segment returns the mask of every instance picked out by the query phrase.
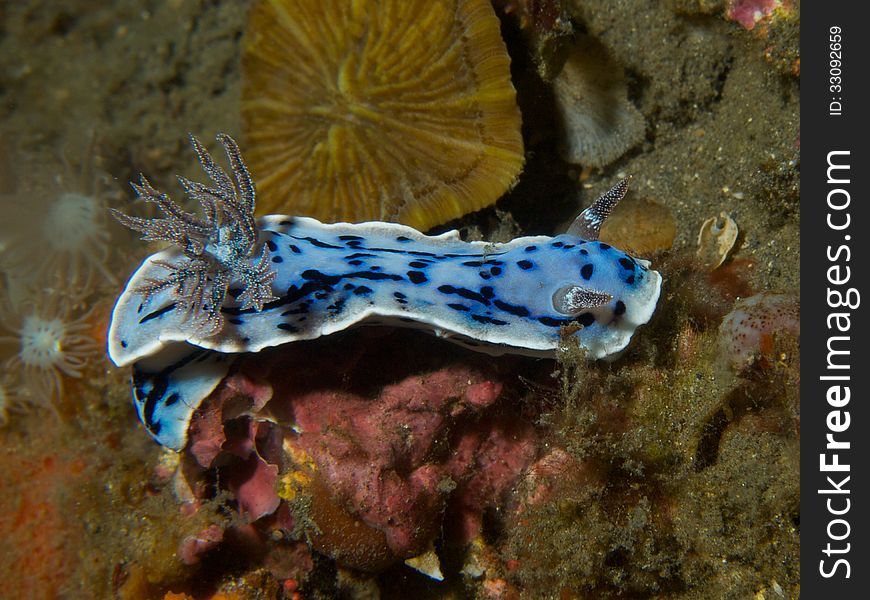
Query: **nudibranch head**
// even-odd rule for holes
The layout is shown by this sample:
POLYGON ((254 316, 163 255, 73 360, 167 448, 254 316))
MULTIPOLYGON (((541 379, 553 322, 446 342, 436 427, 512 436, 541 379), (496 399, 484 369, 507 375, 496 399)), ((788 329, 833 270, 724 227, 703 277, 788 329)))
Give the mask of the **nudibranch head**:
POLYGON ((194 139, 194 145, 205 170, 218 186, 214 189, 182 179, 182 186, 203 205, 205 219, 184 212, 145 180, 134 188, 142 198, 158 204, 167 218, 149 220, 115 214, 122 222, 146 234, 144 238, 170 241, 176 245, 147 259, 133 275, 115 306, 109 333, 109 355, 117 365, 134 364, 134 395, 142 422, 160 442, 178 450, 185 444, 187 423, 196 407, 219 383, 236 355, 331 334, 362 322, 426 328, 441 337, 483 352, 553 356, 570 335, 593 358, 613 358, 627 346, 636 328, 650 320, 660 294, 661 276, 646 263, 598 240, 601 225, 626 192, 627 181, 621 182, 581 213, 566 233, 554 237, 528 236, 497 244, 463 241, 456 230, 432 237, 404 225, 381 222, 324 224, 312 218, 274 215, 253 219, 254 185, 231 138, 218 136, 227 151, 237 188, 194 139))

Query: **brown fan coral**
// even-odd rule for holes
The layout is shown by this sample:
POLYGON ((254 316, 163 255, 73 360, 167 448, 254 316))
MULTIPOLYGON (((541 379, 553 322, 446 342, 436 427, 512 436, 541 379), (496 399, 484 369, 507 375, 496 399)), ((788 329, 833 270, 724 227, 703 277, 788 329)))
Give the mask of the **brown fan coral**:
POLYGON ((512 185, 523 165, 521 120, 510 78, 509 58, 500 35, 499 22, 488 0, 385 0, 381 2, 337 0, 261 0, 251 11, 243 59, 242 111, 250 166, 257 178, 261 211, 309 215, 325 221, 391 220, 424 230, 491 204, 512 185))

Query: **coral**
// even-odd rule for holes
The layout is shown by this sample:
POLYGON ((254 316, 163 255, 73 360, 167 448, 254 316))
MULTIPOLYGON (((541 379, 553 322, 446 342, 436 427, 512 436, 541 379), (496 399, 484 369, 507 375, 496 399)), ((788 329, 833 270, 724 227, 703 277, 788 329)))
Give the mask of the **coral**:
POLYGON ((625 80, 620 67, 610 59, 604 47, 586 35, 576 43, 561 72, 555 79, 553 84, 556 102, 564 130, 560 152, 564 160, 571 163, 594 167, 603 167, 618 159, 628 150, 643 140, 645 125, 643 116, 628 100, 625 80))
POLYGON ((8 402, 8 410, 19 409, 26 405, 46 406, 58 411, 63 399, 63 377, 81 378, 88 359, 97 354, 99 344, 87 333, 93 328, 89 321, 90 312, 79 316, 73 314, 70 303, 57 289, 48 291, 41 306, 29 301, 21 310, 14 309, 7 300, 0 315, 0 325, 13 335, 0 336, 0 344, 17 347, 14 353, 4 362, 4 369, 15 377, 14 400, 8 402))
POLYGON ((296 424, 303 431, 293 442, 308 453, 316 465, 318 476, 336 501, 367 526, 383 533, 390 553, 403 559, 424 551, 437 532, 446 502, 457 485, 453 509, 459 513, 464 528, 478 529, 482 507, 500 494, 528 461, 529 432, 503 422, 482 420, 476 426, 463 423, 467 418, 493 404, 500 394, 501 385, 475 370, 457 365, 410 376, 382 389, 374 400, 329 390, 295 393, 295 400, 279 394, 283 402, 290 401, 296 424), (451 431, 450 451, 441 461, 432 456, 446 432, 451 431))
POLYGON ((303 532, 314 549, 335 559, 339 564, 374 573, 394 563, 425 554, 442 529, 453 542, 463 546, 482 533, 484 514, 499 503, 537 453, 539 442, 535 429, 500 404, 503 386, 498 376, 476 354, 472 362, 456 362, 432 356, 426 349, 402 340, 412 334, 394 331, 388 343, 363 335, 343 344, 339 356, 324 342, 310 342, 265 352, 246 360, 205 402, 194 417, 185 463, 190 489, 203 489, 196 483, 212 469, 219 469, 219 480, 236 498, 239 511, 247 520, 266 524, 271 518, 284 534, 298 538, 303 532))
POLYGON ((192 565, 200 562, 203 554, 214 548, 223 540, 224 534, 224 530, 216 524, 212 524, 197 534, 185 537, 179 545, 177 552, 179 558, 185 565, 192 565))
POLYGON ((257 449, 258 445, 269 441, 264 439, 275 432, 267 423, 260 424, 256 421, 249 421, 248 426, 248 435, 241 438, 241 444, 223 446, 243 459, 242 463, 227 473, 227 487, 238 500, 240 515, 253 521, 267 515, 273 514, 278 508, 280 499, 276 491, 278 468, 275 464, 269 464, 257 449))
POLYGON ((731 0, 728 5, 726 13, 726 18, 739 24, 748 30, 752 30, 759 22, 773 14, 775 10, 786 4, 783 0, 731 0))
POLYGON ((185 256, 179 263, 161 259, 155 263, 170 272, 164 279, 149 279, 135 292, 143 294, 146 301, 157 292, 173 287, 176 304, 204 336, 216 334, 223 326, 223 317, 220 312, 230 284, 241 281, 243 288, 237 299, 242 309, 262 310, 264 303, 276 299, 272 294, 270 283, 276 276, 270 265, 268 248, 258 245, 258 231, 253 215, 256 197, 255 188, 234 140, 225 134, 218 134, 217 138, 225 148, 235 179, 235 185, 223 169, 216 164, 199 141, 191 135, 191 141, 203 169, 215 184, 215 189, 178 177, 188 195, 199 202, 205 214, 204 218, 185 212, 166 195, 155 190, 142 174, 139 184, 132 184, 139 198, 157 205, 167 217, 160 219, 146 219, 126 215, 112 208, 112 214, 124 225, 144 234, 142 239, 148 241, 167 241, 179 247, 185 256))
POLYGON ((251 11, 243 59, 242 113, 251 169, 257 176, 264 211, 313 216, 325 222, 378 220, 397 221, 424 230, 490 205, 511 186, 524 163, 520 116, 510 78, 509 59, 499 32, 499 22, 488 0, 390 1, 374 3, 349 3, 344 0, 325 0, 314 3, 296 0, 259 1, 251 11))

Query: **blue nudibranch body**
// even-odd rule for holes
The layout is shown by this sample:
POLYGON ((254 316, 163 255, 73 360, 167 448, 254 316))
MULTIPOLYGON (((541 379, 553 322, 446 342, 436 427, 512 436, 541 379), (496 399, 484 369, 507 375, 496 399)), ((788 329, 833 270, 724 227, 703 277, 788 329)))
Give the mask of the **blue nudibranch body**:
POLYGON ((144 220, 115 213, 122 222, 146 234, 145 239, 166 239, 178 245, 149 257, 132 276, 113 311, 108 352, 116 366, 134 364, 133 391, 139 415, 149 432, 162 444, 179 451, 186 444, 187 426, 196 408, 225 376, 234 356, 294 341, 318 338, 362 322, 424 327, 445 338, 484 352, 552 356, 567 335, 576 336, 591 358, 605 358, 624 350, 636 328, 650 320, 659 296, 661 276, 645 262, 597 240, 600 225, 628 188, 622 181, 580 215, 565 235, 521 237, 502 244, 462 241, 456 231, 430 237, 404 225, 380 222, 323 224, 311 218, 274 215, 253 220, 254 188, 233 140, 221 134, 237 182, 235 187, 195 139, 194 145, 216 189, 182 180, 183 186, 205 207, 205 220, 184 212, 146 182, 134 187, 143 199, 159 204, 167 219, 144 220))

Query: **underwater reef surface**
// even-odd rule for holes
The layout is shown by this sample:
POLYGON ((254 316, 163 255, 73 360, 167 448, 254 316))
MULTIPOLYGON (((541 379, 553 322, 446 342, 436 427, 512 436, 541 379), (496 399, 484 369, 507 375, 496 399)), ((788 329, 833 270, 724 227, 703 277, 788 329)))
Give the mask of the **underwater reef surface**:
POLYGON ((456 228, 468 240, 506 241, 520 235, 561 234, 576 214, 622 177, 631 176, 630 192, 602 230, 601 240, 651 261, 664 278, 657 310, 619 359, 590 363, 578 347, 567 345, 556 360, 478 355, 421 332, 376 328, 352 330, 265 355, 220 385, 195 423, 191 445, 179 455, 161 449, 140 426, 131 400, 128 369, 115 369, 103 352, 110 312, 123 283, 143 257, 157 250, 107 218, 107 207, 127 209, 134 195, 127 184, 144 172, 159 190, 178 190, 172 174, 201 177, 185 134, 211 139, 219 131, 242 137, 242 58, 251 2, 33 1, 0 4, 0 230, 0 498, 0 574, 18 574, 3 598, 399 598, 794 598, 799 588, 799 81, 799 3, 737 0, 494 0, 522 119, 525 165, 514 186, 493 206, 437 226, 435 232, 456 228))

